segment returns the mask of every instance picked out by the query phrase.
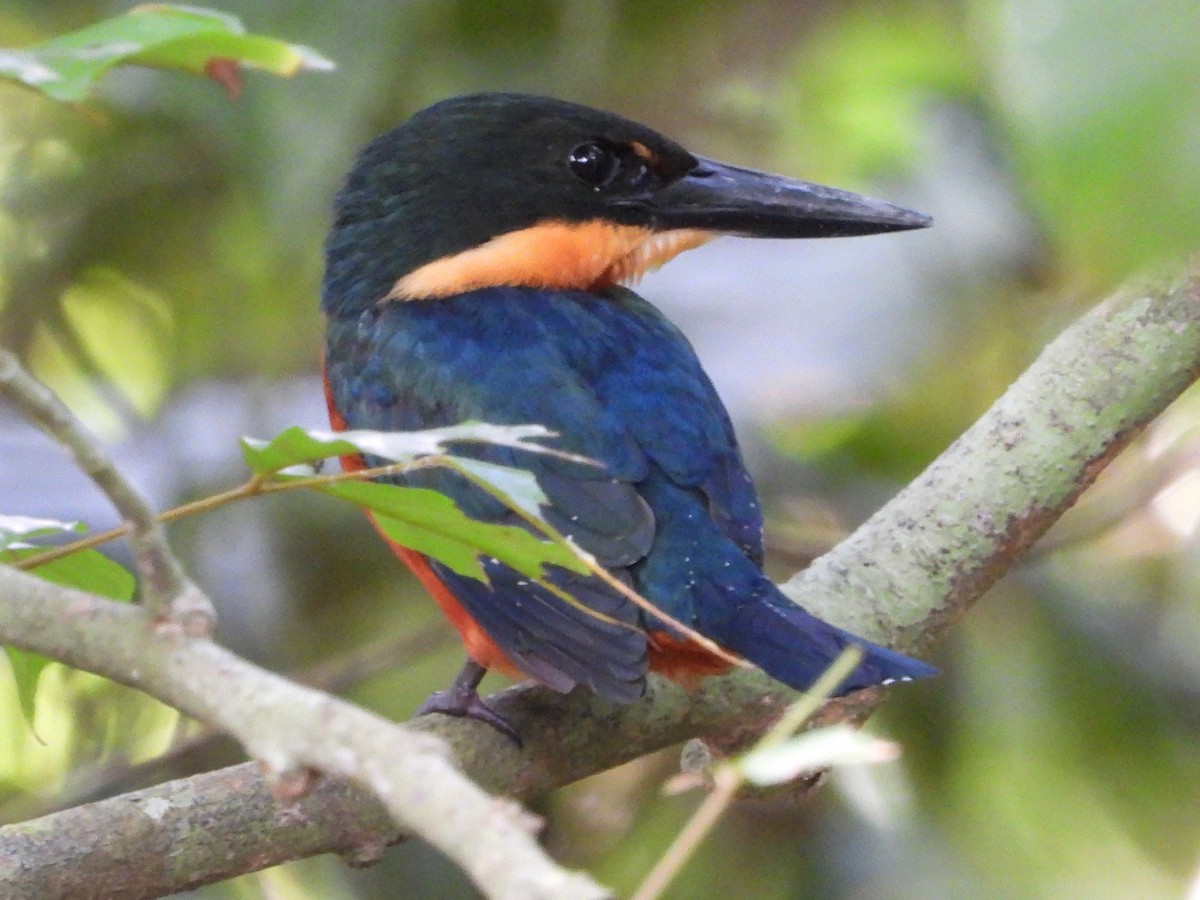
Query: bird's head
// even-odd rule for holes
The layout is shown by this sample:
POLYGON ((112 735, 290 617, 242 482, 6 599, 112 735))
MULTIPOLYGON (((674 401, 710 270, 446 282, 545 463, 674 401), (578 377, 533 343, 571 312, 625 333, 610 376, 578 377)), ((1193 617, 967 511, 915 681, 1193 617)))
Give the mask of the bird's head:
POLYGON ((449 99, 429 107, 370 143, 362 152, 336 201, 334 224, 327 244, 326 311, 365 307, 381 300, 427 300, 488 286, 508 285, 587 290, 633 279, 682 251, 720 234, 782 238, 845 236, 921 228, 931 221, 924 215, 848 192, 731 166, 696 156, 652 129, 614 114, 550 98, 511 94, 480 94, 449 99))

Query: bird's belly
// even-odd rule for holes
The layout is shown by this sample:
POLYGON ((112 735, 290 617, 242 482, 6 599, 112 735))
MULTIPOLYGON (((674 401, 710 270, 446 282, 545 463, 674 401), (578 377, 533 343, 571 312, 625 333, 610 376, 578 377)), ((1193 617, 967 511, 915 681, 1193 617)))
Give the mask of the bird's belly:
MULTIPOLYGON (((368 514, 380 535, 419 580, 438 605, 446 617, 458 632, 470 658, 484 668, 497 671, 515 680, 520 680, 523 676, 521 672, 475 621, 435 573, 424 556, 391 540, 378 526, 373 516, 368 514)), ((347 463, 343 457, 343 467, 347 463)))

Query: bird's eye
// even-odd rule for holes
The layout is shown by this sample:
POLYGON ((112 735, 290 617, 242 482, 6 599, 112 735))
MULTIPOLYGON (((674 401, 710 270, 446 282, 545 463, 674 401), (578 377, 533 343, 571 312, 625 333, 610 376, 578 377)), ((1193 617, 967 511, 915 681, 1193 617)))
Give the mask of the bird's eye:
POLYGON ((575 147, 569 155, 568 162, 572 172, 583 181, 594 187, 600 187, 611 181, 619 168, 620 160, 613 152, 601 144, 590 142, 575 147))

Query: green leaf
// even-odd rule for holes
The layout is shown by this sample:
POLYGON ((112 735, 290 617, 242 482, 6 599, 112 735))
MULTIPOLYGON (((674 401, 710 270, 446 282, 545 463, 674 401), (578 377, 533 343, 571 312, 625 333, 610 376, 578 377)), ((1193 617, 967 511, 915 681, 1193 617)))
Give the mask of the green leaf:
POLYGON ((880 763, 896 759, 900 753, 898 745, 875 738, 847 725, 836 725, 811 731, 791 738, 780 743, 756 748, 744 755, 737 763, 745 779, 756 786, 770 786, 787 782, 804 773, 839 765, 856 765, 880 763))
MULTIPOLYGON (((29 573, 60 585, 74 588, 122 602, 132 601, 136 588, 136 579, 126 568, 93 549, 83 549, 35 567, 29 573)), ((6 550, 0 557, 0 561, 13 562, 42 552, 42 548, 19 547, 6 550)))
POLYGON ((507 501, 538 520, 542 520, 541 506, 548 500, 534 476, 526 471, 483 461, 448 456, 446 465, 468 476, 478 484, 486 484, 502 494, 507 501))
POLYGON ((328 70, 334 65, 312 49, 247 32, 237 17, 197 7, 149 3, 116 17, 22 50, 0 51, 0 75, 19 81, 55 99, 70 102, 82 101, 106 72, 118 65, 137 65, 173 69, 215 78, 234 95, 241 86, 237 66, 244 65, 288 77, 303 69, 328 70))
POLYGON ((567 458, 586 463, 594 461, 547 447, 533 440, 554 437, 554 433, 540 425, 501 426, 483 423, 467 423, 443 428, 406 432, 359 430, 333 432, 295 427, 288 428, 269 442, 247 437, 242 440, 243 456, 249 467, 258 474, 268 474, 334 456, 367 454, 398 462, 410 461, 418 457, 445 453, 454 442, 487 443, 567 458))
POLYGON ((14 678, 19 703, 25 720, 32 731, 34 724, 35 702, 38 684, 42 673, 51 660, 40 654, 13 647, 4 647, 14 678))
MULTIPOLYGON (((93 549, 85 549, 47 563, 31 570, 31 574, 60 585, 79 589, 124 602, 132 600, 136 587, 135 577, 122 566, 93 549)), ((50 660, 43 655, 12 647, 5 647, 15 678, 19 702, 26 719, 32 729, 37 688, 42 673, 50 660)), ((11 564, 42 552, 43 548, 24 546, 8 546, 0 552, 0 563, 11 564)))
POLYGON ((588 572, 586 565, 566 547, 543 540, 523 528, 485 523, 466 516, 449 497, 433 490, 367 482, 346 481, 313 486, 319 492, 351 502, 373 513, 380 530, 390 539, 403 546, 434 557, 460 574, 484 580, 480 557, 492 557, 535 580, 542 580, 542 565, 550 564, 579 572, 588 572))
MULTIPOLYGON (((412 432, 355 431, 331 432, 290 427, 270 441, 242 438, 243 455, 248 465, 259 475, 274 475, 285 479, 312 476, 311 463, 328 457, 366 454, 395 462, 411 462, 423 457, 457 472, 504 503, 544 524, 539 507, 547 500, 532 472, 447 454, 446 449, 460 443, 487 443, 562 457, 586 464, 598 465, 594 461, 550 448, 534 441, 555 436, 540 425, 500 426, 482 423, 467 423, 450 427, 412 432)), ((449 497, 432 490, 365 481, 314 482, 311 489, 353 503, 370 512, 381 532, 395 543, 435 558, 458 573, 484 581, 486 577, 480 558, 493 558, 544 585, 543 565, 551 564, 584 574, 589 568, 567 545, 543 539, 526 528, 481 522, 465 515, 449 497)))
POLYGON ((0 552, 17 542, 36 537, 67 532, 79 533, 85 530, 81 523, 14 515, 0 515, 0 552))
POLYGON ((440 464, 454 469, 513 507, 541 520, 540 505, 547 501, 533 474, 520 469, 447 454, 448 449, 457 443, 487 443, 566 458, 585 464, 600 465, 592 460, 544 446, 535 440, 553 437, 554 433, 540 425, 500 426, 483 423, 466 423, 461 425, 411 432, 390 432, 363 430, 331 432, 290 427, 268 442, 246 437, 242 441, 243 456, 250 468, 260 476, 283 472, 294 476, 312 474, 311 463, 328 457, 367 454, 395 462, 410 462, 421 457, 438 456, 440 464))

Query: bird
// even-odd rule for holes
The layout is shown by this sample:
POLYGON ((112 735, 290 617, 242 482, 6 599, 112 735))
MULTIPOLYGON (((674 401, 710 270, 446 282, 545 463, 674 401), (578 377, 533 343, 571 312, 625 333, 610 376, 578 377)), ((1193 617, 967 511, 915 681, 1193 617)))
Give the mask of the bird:
MULTIPOLYGON (((543 518, 656 609, 715 642, 727 655, 714 654, 595 575, 547 567, 550 591, 493 558, 480 558, 487 580, 468 577, 417 551, 389 541, 463 638, 468 660, 448 690, 434 693, 419 710, 480 719, 520 742, 514 727, 479 697, 478 686, 487 670, 536 681, 563 694, 581 685, 620 705, 642 697, 650 670, 690 686, 730 669, 729 657, 746 659, 792 689, 808 688, 848 644, 865 654, 838 693, 935 675, 933 666, 863 639, 817 618, 786 597, 763 573, 763 513, 728 413, 684 334, 630 287, 642 274, 715 237, 808 238, 862 235, 924 228, 932 221, 920 213, 853 193, 705 159, 647 126, 616 114, 553 98, 511 93, 480 93, 438 101, 365 145, 335 197, 320 300, 327 324, 322 373, 333 429, 412 430, 476 421, 507 425, 540 424, 556 435, 548 444, 593 462, 482 444, 458 444, 455 452, 531 472, 544 495, 543 518)), ((385 479, 442 491, 470 517, 494 524, 524 524, 513 511, 451 471, 430 468, 385 479)), ((342 458, 343 468, 358 469, 383 462, 367 455, 342 458)))

